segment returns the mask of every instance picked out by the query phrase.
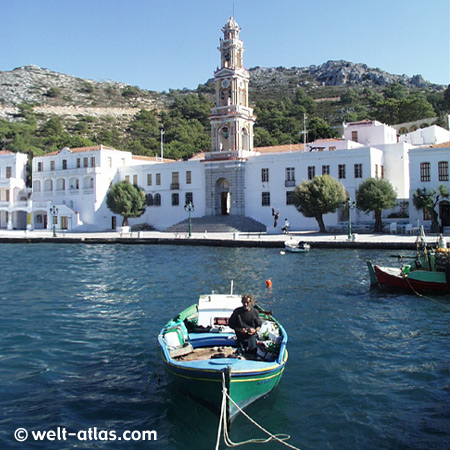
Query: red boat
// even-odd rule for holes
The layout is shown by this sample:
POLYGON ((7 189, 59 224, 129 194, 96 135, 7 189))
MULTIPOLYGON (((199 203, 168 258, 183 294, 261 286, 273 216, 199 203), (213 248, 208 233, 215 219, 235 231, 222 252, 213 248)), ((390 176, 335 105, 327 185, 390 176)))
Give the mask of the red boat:
POLYGON ((439 293, 450 293, 450 249, 446 247, 442 234, 436 249, 428 249, 427 246, 423 229, 417 241, 417 254, 415 259, 405 264, 398 268, 394 267, 379 266, 367 260, 371 285, 386 286, 405 289, 415 292, 422 292, 427 291, 439 293))

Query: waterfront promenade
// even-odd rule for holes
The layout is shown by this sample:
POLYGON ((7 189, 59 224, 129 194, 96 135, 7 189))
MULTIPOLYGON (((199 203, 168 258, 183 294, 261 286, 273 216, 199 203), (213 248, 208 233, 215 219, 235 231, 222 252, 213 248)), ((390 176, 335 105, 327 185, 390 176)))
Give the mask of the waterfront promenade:
MULTIPOLYGON (((142 231, 126 233, 120 233, 115 231, 86 233, 76 232, 56 232, 56 237, 52 237, 54 232, 47 230, 22 231, 18 230, 0 230, 0 243, 40 243, 44 242, 57 243, 114 244, 137 244, 194 245, 236 247, 255 247, 284 248, 284 242, 290 238, 309 243, 312 248, 365 248, 394 249, 415 249, 416 235, 390 234, 361 234, 355 233, 350 240, 347 234, 321 234, 317 232, 305 231, 292 231, 289 236, 284 234, 218 232, 214 233, 193 233, 190 238, 187 233, 173 233, 153 231, 142 231)), ((438 239, 438 235, 430 235, 426 237, 428 244, 435 244, 438 239)))

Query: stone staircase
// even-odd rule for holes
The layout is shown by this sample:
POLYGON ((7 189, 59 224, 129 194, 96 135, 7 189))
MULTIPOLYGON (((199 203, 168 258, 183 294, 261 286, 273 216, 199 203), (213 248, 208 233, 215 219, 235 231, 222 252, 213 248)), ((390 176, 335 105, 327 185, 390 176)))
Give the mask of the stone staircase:
MULTIPOLYGON (((266 232, 266 226, 256 220, 243 216, 206 216, 199 218, 191 218, 191 228, 192 232, 203 233, 206 231, 210 233, 219 232, 242 232, 246 233, 253 232, 266 232)), ((189 223, 187 219, 166 229, 167 232, 180 233, 187 233, 189 229, 189 223)))

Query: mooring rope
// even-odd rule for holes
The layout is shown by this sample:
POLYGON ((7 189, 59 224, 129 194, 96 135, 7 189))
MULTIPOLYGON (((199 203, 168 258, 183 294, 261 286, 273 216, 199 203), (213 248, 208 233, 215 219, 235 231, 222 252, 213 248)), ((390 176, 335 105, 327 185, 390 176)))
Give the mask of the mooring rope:
POLYGON ((422 298, 424 298, 434 302, 450 311, 450 307, 436 300, 431 297, 421 294, 416 290, 414 288, 411 284, 407 276, 405 278, 409 286, 416 295, 422 298))
POLYGON ((280 434, 274 435, 260 425, 255 421, 238 406, 228 394, 225 382, 225 376, 223 373, 223 382, 221 410, 217 439, 215 449, 219 450, 220 439, 222 434, 222 425, 223 427, 223 436, 225 444, 229 447, 235 447, 251 443, 258 443, 262 444, 270 442, 271 440, 275 440, 288 447, 295 450, 301 450, 285 441, 291 438, 286 434, 280 434), (246 441, 235 443, 231 441, 228 431, 227 418, 227 413, 226 402, 228 398, 238 410, 241 413, 252 423, 258 428, 264 432, 269 436, 267 439, 251 439, 246 441))

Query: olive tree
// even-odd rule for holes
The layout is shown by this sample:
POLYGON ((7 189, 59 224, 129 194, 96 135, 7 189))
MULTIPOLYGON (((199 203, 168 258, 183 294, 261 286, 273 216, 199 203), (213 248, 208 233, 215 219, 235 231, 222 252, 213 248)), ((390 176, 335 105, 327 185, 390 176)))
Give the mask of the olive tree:
POLYGON ((426 188, 418 188, 413 194, 413 204, 417 210, 428 210, 431 214, 431 224, 430 231, 433 233, 439 233, 440 229, 438 219, 438 214, 435 209, 441 197, 447 198, 450 195, 445 185, 441 185, 436 189, 430 190, 426 188))
POLYGON ((384 209, 390 209, 395 207, 397 195, 390 182, 384 179, 372 178, 366 178, 359 186, 356 192, 356 205, 358 209, 368 213, 373 211, 375 215, 375 221, 374 232, 382 232, 382 225, 381 214, 384 209))
POLYGON ((128 226, 128 219, 131 218, 140 217, 145 212, 146 206, 146 199, 145 192, 140 187, 131 184, 127 181, 122 181, 113 185, 107 193, 106 200, 107 207, 114 213, 122 216, 123 218, 122 226, 128 226))
POLYGON ((326 229, 323 219, 324 214, 335 212, 345 199, 345 189, 337 180, 328 175, 315 176, 312 180, 304 181, 296 187, 293 193, 293 203, 299 212, 306 217, 314 217, 318 223, 320 232, 325 233, 326 229))

